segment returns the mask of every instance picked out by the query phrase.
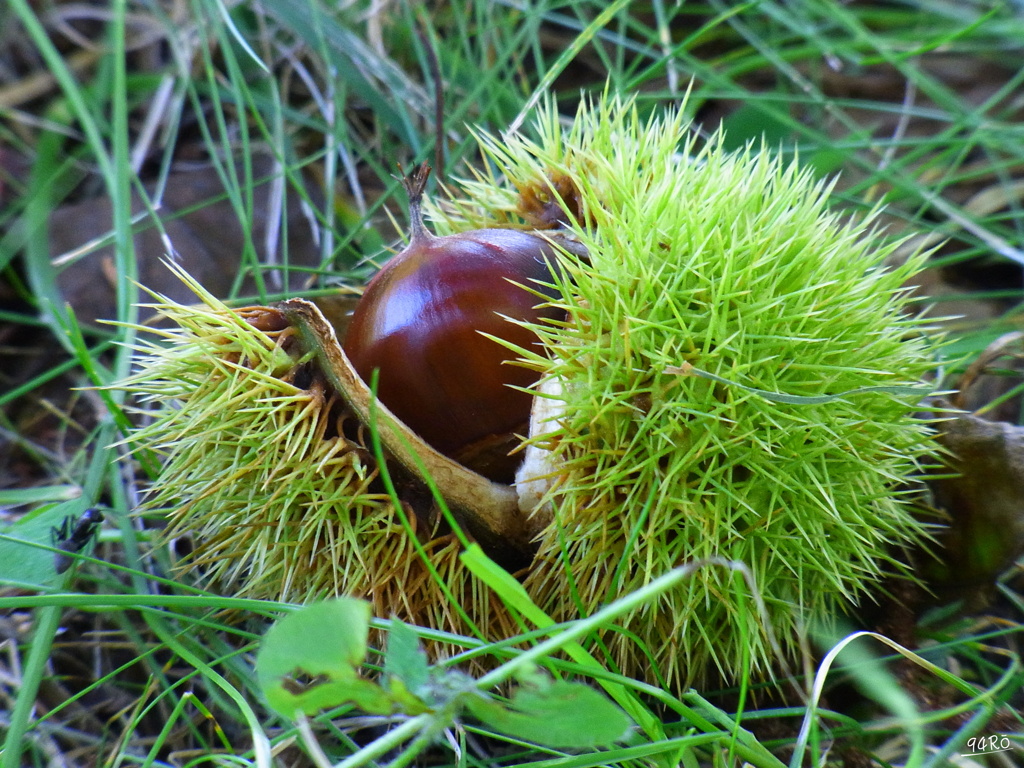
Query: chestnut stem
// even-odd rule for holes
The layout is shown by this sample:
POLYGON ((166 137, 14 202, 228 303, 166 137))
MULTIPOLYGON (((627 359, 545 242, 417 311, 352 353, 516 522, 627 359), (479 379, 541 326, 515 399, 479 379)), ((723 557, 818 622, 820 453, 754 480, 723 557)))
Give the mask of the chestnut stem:
POLYGON ((410 220, 410 243, 421 242, 432 239, 434 235, 424 226, 422 211, 422 199, 431 168, 427 162, 423 162, 417 169, 401 180, 408 196, 408 205, 410 220))

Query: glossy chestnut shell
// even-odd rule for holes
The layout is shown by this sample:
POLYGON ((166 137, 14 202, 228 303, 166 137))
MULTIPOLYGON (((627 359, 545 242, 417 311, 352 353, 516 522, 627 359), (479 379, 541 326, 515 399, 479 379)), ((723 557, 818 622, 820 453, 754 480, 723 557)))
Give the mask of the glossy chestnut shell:
POLYGON ((507 456, 527 430, 532 395, 513 388, 531 386, 538 374, 511 363, 518 355, 483 334, 489 334, 526 348, 538 343, 536 335, 508 319, 539 321, 564 317, 562 310, 543 306, 545 299, 532 290, 553 297, 551 265, 558 256, 549 241, 525 232, 507 229, 482 229, 438 238, 416 227, 417 205, 412 205, 414 228, 411 245, 385 265, 366 288, 347 332, 344 348, 357 372, 368 382, 378 370, 377 395, 392 412, 439 452, 494 480, 510 483, 520 456, 507 456))

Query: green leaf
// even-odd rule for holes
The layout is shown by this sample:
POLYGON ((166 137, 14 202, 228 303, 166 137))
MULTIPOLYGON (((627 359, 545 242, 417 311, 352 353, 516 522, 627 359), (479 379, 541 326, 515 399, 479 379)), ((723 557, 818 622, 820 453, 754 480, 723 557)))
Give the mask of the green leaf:
POLYGON ((352 598, 340 598, 306 606, 283 618, 266 633, 256 661, 257 676, 269 704, 282 715, 291 718, 299 711, 310 716, 322 710, 350 703, 369 713, 386 714, 393 710, 392 699, 380 686, 360 676, 359 669, 366 657, 370 610, 370 603, 352 598))
POLYGON ((0 528, 0 584, 15 586, 27 589, 48 589, 61 582, 62 576, 56 572, 55 559, 56 553, 49 549, 56 544, 53 531, 69 518, 77 519, 88 506, 88 499, 78 498, 62 503, 43 507, 25 515, 15 524, 0 528))
POLYGON ((11 488, 0 490, 0 506, 10 506, 34 504, 41 504, 49 502, 72 501, 79 499, 82 493, 81 487, 71 484, 61 485, 54 485, 29 488, 11 488))
POLYGON ((508 707, 495 700, 481 697, 467 698, 466 708, 477 718, 497 732, 548 747, 577 749, 609 746, 626 738, 633 724, 622 710, 598 691, 583 684, 556 680, 547 685, 523 687, 516 689, 508 707))
POLYGON ((423 698, 425 689, 430 682, 430 670, 426 655, 420 645, 418 635, 409 625, 393 618, 388 636, 384 668, 390 684, 400 680, 406 690, 419 698, 423 698))

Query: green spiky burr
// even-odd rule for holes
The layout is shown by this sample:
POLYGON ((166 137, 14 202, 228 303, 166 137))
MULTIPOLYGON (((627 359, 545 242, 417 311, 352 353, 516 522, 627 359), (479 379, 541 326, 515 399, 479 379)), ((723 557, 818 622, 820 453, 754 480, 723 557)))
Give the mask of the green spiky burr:
POLYGON ((155 455, 161 466, 139 510, 141 514, 166 516, 163 543, 187 536, 194 550, 177 564, 177 573, 222 594, 300 603, 346 594, 370 600, 376 614, 470 635, 481 633, 473 626, 482 616, 494 623, 492 630, 511 635, 517 626, 490 592, 480 589, 458 559, 463 547, 416 474, 419 463, 451 489, 442 494, 453 511, 484 506, 492 513, 491 527, 510 538, 502 523, 516 511, 513 490, 486 481, 422 446, 414 458, 409 445, 417 441, 373 398, 360 380, 355 382, 332 329, 312 304, 295 299, 270 307, 229 308, 173 264, 170 268, 193 290, 199 303, 185 306, 158 294, 151 305, 172 327, 158 330, 141 326, 133 375, 116 385, 134 396, 140 424, 125 441, 136 455, 155 455), (378 463, 371 438, 371 427, 382 437, 385 464, 378 463), (393 496, 381 480, 386 469, 396 491, 393 496))
POLYGON ((525 585, 536 602, 556 620, 576 619, 683 563, 720 558, 746 565, 765 608, 762 616, 744 582, 725 567, 705 566, 682 586, 607 631, 602 641, 619 670, 679 687, 713 678, 737 679, 745 670, 763 678, 778 667, 772 635, 792 659, 812 624, 827 623, 877 588, 883 573, 906 570, 897 553, 928 537, 904 489, 936 453, 929 425, 916 416, 935 350, 921 322, 907 312, 904 284, 922 267, 921 254, 889 269, 885 264, 895 248, 874 229, 872 216, 855 223, 828 208, 829 185, 758 146, 727 153, 719 133, 700 143, 680 111, 644 120, 632 102, 606 98, 583 104, 570 128, 563 128, 553 107, 540 111, 537 138, 480 136, 484 150, 500 173, 468 179, 458 200, 431 211, 442 227, 564 225, 587 250, 588 259, 567 257, 560 302, 568 322, 535 326, 546 352, 523 353, 526 362, 541 372, 540 395, 545 405, 527 445, 531 458, 519 475, 527 509, 547 522, 525 585))
POLYGON ((311 305, 296 299, 272 306, 230 310, 185 276, 202 303, 188 308, 157 296, 156 308, 176 326, 139 350, 137 373, 121 385, 143 402, 146 420, 129 439, 135 450, 156 452, 165 464, 143 507, 170 515, 169 535, 190 533, 198 548, 184 566, 204 583, 233 594, 301 601, 345 593, 370 598, 376 613, 439 629, 504 640, 519 629, 499 601, 461 566, 456 528, 462 527, 498 561, 514 563, 529 594, 549 616, 564 622, 588 614, 678 565, 702 561, 740 563, 751 575, 757 599, 737 573, 713 564, 603 633, 602 647, 618 670, 678 689, 707 680, 771 675, 783 657, 794 658, 812 624, 828 622, 876 589, 884 573, 905 571, 899 552, 928 538, 905 489, 936 452, 929 424, 915 416, 935 349, 925 326, 906 311, 904 285, 924 263, 922 254, 887 268, 894 249, 867 218, 856 223, 828 209, 829 186, 758 146, 726 153, 719 134, 699 143, 681 109, 643 120, 634 103, 606 96, 584 104, 567 128, 552 105, 540 109, 534 138, 478 135, 491 163, 446 203, 427 208, 440 233, 495 226, 550 231, 556 244, 577 241, 564 251, 554 301, 567 320, 532 325, 544 348, 519 350, 522 364, 540 372, 533 423, 516 489, 491 483, 433 452, 378 405, 348 364, 332 330, 311 305), (431 477, 454 517, 440 515, 424 475, 431 477), (382 483, 384 469, 400 486, 393 496, 382 483), (383 441, 383 467, 372 447, 373 432, 383 441))

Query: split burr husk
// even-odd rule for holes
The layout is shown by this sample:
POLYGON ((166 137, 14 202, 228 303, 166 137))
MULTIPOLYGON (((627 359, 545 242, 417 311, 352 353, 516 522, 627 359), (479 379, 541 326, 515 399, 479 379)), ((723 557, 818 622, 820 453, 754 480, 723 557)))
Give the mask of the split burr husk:
POLYGON ((370 599, 377 613, 466 635, 482 634, 474 625, 482 616, 509 635, 517 629, 500 603, 471 580, 457 558, 463 548, 422 477, 431 477, 458 524, 487 547, 495 559, 510 568, 522 563, 531 545, 512 488, 492 483, 430 449, 378 402, 348 362, 332 328, 314 304, 297 298, 276 305, 230 309, 179 269, 173 267, 202 303, 186 307, 159 295, 151 306, 176 326, 156 332, 164 338, 139 344, 136 373, 120 385, 136 396, 144 423, 128 440, 134 451, 155 453, 163 465, 141 511, 164 510, 169 524, 163 539, 189 538, 193 552, 180 564, 202 582, 237 596, 304 602, 341 594, 370 599), (375 429, 400 505, 396 505, 383 483, 370 436, 375 429))
POLYGON ((905 571, 899 551, 928 537, 906 488, 936 453, 930 425, 917 417, 923 381, 933 367, 934 341, 907 308, 903 286, 924 263, 920 254, 889 270, 884 262, 894 249, 867 219, 854 223, 827 209, 829 186, 761 147, 726 153, 719 134, 699 144, 681 109, 644 120, 633 103, 607 96, 583 103, 571 127, 563 127, 553 105, 540 109, 535 140, 518 134, 478 137, 492 168, 462 182, 451 202, 427 209, 440 233, 493 226, 559 230, 579 243, 555 279, 567 322, 534 326, 545 351, 520 350, 521 363, 538 371, 542 413, 523 449, 531 456, 519 490, 492 484, 430 450, 378 404, 348 365, 331 329, 312 305, 296 299, 271 307, 230 310, 193 284, 202 306, 156 305, 177 327, 140 352, 140 369, 125 386, 153 407, 131 444, 163 455, 165 465, 146 506, 169 511, 172 533, 189 531, 198 546, 189 566, 209 582, 237 594, 302 601, 339 593, 368 597, 377 612, 438 629, 502 639, 519 630, 496 597, 460 568, 458 543, 423 480, 432 477, 462 528, 522 580, 536 604, 559 622, 579 618, 683 563, 716 558, 742 563, 754 579, 754 593, 732 572, 712 565, 604 631, 596 648, 621 672, 679 689, 711 678, 770 677, 781 658, 797 655, 811 624, 826 623, 875 591, 886 572, 905 571), (399 486, 400 509, 385 492, 370 441, 371 425, 381 437, 387 468, 399 486))

